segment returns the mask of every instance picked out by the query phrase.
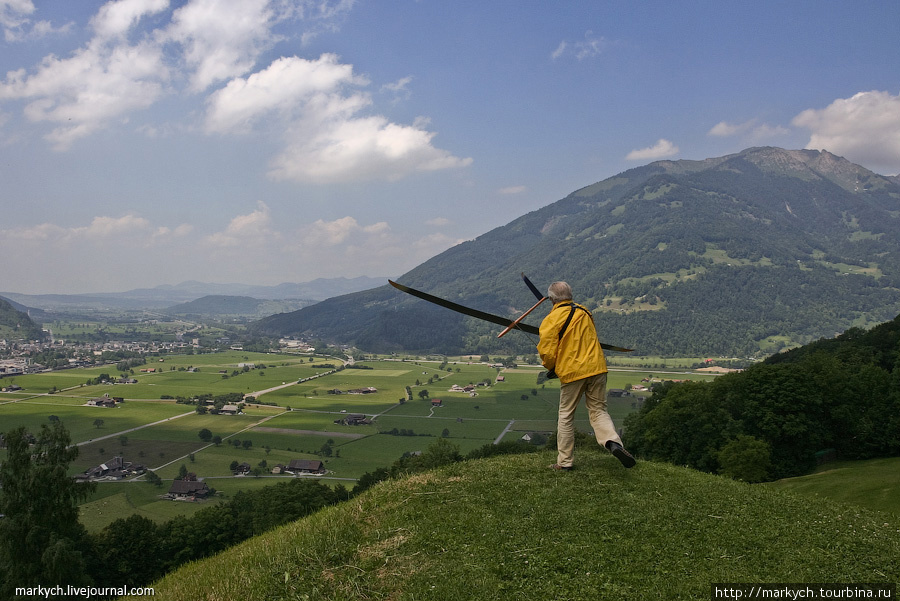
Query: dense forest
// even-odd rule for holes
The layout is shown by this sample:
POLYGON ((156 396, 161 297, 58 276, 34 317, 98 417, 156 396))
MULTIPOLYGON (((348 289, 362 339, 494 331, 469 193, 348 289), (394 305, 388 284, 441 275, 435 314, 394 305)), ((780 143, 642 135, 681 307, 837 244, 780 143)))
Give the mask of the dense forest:
POLYGON ((625 421, 626 443, 639 457, 670 462, 754 482, 805 474, 819 462, 830 458, 857 459, 900 455, 900 316, 868 331, 853 328, 833 339, 823 340, 774 356, 744 371, 723 376, 710 382, 667 383, 656 387, 640 411, 629 416, 625 421))

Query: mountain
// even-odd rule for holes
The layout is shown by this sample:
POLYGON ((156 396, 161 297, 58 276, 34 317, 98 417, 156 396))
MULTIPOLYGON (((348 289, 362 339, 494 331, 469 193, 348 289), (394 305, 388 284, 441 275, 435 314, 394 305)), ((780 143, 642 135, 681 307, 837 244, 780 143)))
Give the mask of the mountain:
POLYGON ((192 301, 167 308, 164 312, 175 315, 196 315, 214 317, 232 316, 237 317, 253 317, 257 318, 283 312, 295 310, 314 303, 316 301, 284 300, 271 300, 261 299, 245 296, 209 295, 192 301))
POLYGON ((109 309, 137 310, 142 309, 164 309, 176 303, 185 303, 207 296, 244 296, 267 300, 295 300, 318 301, 335 296, 365 290, 382 284, 386 279, 361 276, 356 278, 321 278, 305 283, 283 283, 276 286, 260 286, 241 284, 221 284, 192 281, 183 282, 177 285, 161 285, 153 288, 139 289, 118 293, 71 294, 56 294, 31 295, 14 293, 1 294, 27 306, 50 310, 109 309))
MULTIPOLYGON (((638 349, 637 354, 695 356, 755 356, 831 336, 853 326, 865 327, 888 320, 900 313, 900 185, 895 178, 883 177, 828 152, 765 147, 707 160, 660 161, 633 169, 576 191, 562 199, 438 255, 399 278, 401 283, 483 310, 515 317, 535 302, 518 277, 523 271, 541 287, 561 278, 573 285, 577 300, 592 309, 603 341, 638 349)), ((257 322, 259 332, 308 336, 355 344, 372 351, 409 350, 440 352, 533 352, 535 341, 519 333, 496 341, 497 328, 408 297, 386 285, 257 322)), ((526 320, 536 324, 548 309, 542 308, 526 320)))
MULTIPOLYGON (((641 462, 632 470, 623 470, 616 460, 595 445, 577 451, 579 464, 573 472, 559 473, 546 468, 556 456, 552 451, 459 462, 408 477, 382 482, 361 495, 265 533, 207 559, 191 562, 152 584, 157 596, 170 601, 278 599, 416 599, 493 600, 544 599, 691 600, 711 598, 711 583, 758 583, 804 583, 896 583, 900 577, 900 541, 892 515, 819 498, 807 498, 663 463, 641 462)), ((807 585, 769 585, 761 596, 785 598, 784 590, 807 585)), ((849 585, 856 599, 868 595, 849 585)), ((831 596, 847 598, 843 588, 831 596)))
POLYGON ((26 340, 38 340, 44 337, 41 327, 32 320, 25 311, 18 309, 16 305, 7 299, 0 297, 0 339, 15 340, 23 339, 26 340))

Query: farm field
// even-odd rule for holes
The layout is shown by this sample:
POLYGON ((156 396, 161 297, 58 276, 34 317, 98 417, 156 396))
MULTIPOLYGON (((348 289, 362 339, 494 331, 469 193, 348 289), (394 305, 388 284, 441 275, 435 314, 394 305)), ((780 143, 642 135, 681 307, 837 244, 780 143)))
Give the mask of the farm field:
MULTIPOLYGON (((192 513, 205 504, 160 500, 183 465, 226 498, 240 490, 267 485, 287 476, 269 475, 271 467, 298 459, 322 459, 328 471, 321 481, 352 487, 362 474, 389 465, 405 453, 423 451, 442 435, 458 446, 463 454, 489 443, 520 439, 525 433, 555 431, 558 380, 537 384, 539 366, 500 369, 484 364, 459 361, 375 360, 362 362, 353 369, 333 370, 339 359, 233 351, 215 354, 166 356, 163 362, 150 362, 141 368, 157 368, 152 374, 135 369, 136 384, 92 385, 85 383, 104 373, 119 377, 113 365, 15 377, 22 391, 0 394, 0 431, 22 426, 36 431, 54 415, 65 425, 81 453, 70 469, 73 475, 118 456, 151 469, 164 480, 158 488, 140 478, 136 481, 101 482, 93 496, 83 506, 83 520, 90 529, 100 529, 115 519, 137 513, 159 522, 192 513), (241 415, 197 414, 194 405, 175 403, 175 398, 231 393, 253 395, 258 402, 247 404, 241 415), (116 408, 86 406, 87 401, 105 394, 126 399, 116 408), (230 465, 236 461, 258 469, 262 476, 233 477, 230 465), (353 426, 336 423, 351 414, 363 414, 373 423, 353 426), (222 439, 219 444, 202 441, 198 433, 205 428, 222 439), (476 385, 474 394, 450 391, 453 385, 463 386, 476 385), (366 394, 349 392, 374 389, 366 394)), ((610 371, 609 389, 638 385, 651 373, 637 370, 610 371)), ((639 406, 642 394, 610 399, 610 412, 619 426, 624 417, 639 406)), ((655 378, 708 380, 712 375, 653 372, 655 378)), ((589 431, 587 414, 582 405, 577 416, 578 427, 589 431)))

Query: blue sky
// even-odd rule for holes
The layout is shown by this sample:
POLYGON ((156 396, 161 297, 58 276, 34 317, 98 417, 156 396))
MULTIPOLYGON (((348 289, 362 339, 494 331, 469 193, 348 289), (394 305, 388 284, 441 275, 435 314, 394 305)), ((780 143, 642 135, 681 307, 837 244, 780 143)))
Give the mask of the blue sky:
POLYGON ((128 290, 190 280, 272 285, 328 277, 396 277, 460 241, 471 239, 594 182, 657 159, 704 159, 763 145, 826 149, 887 176, 900 173, 900 3, 891 1, 601 2, 381 0, 152 0, 86 1, 0 0, 0 290, 24 293, 72 293, 128 290))

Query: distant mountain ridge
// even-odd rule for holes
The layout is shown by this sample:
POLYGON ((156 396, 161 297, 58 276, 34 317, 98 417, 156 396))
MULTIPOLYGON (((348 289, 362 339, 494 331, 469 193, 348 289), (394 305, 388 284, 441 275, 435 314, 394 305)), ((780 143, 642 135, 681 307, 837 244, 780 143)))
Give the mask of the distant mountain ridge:
MULTIPOLYGON (((896 178, 881 176, 828 152, 766 147, 699 161, 657 161, 579 189, 564 198, 440 254, 398 278, 402 283, 484 310, 516 317, 534 302, 518 275, 524 271, 541 287, 561 278, 573 285, 577 299, 593 310, 602 339, 649 354, 700 356, 764 354, 841 332, 849 327, 874 325, 900 314, 900 187, 896 178)), ((357 345, 370 350, 426 350, 436 352, 487 352, 504 349, 533 352, 535 342, 517 334, 497 342, 495 328, 406 297, 387 286, 330 300, 326 307, 315 306, 261 320, 256 327, 263 332, 314 336, 357 345)), ((537 323, 544 313, 538 313, 527 321, 537 323)))
POLYGON ((315 303, 317 301, 292 299, 276 300, 259 299, 246 296, 216 295, 208 295, 195 300, 166 308, 164 312, 174 315, 196 315, 212 317, 237 316, 253 318, 259 318, 274 314, 292 311, 315 303))
POLYGON ((120 293, 66 294, 53 294, 33 295, 5 292, 0 295, 28 307, 44 309, 78 308, 159 309, 196 300, 205 296, 242 296, 265 300, 279 300, 292 299, 310 301, 318 301, 335 296, 368 289, 383 284, 386 278, 360 277, 353 278, 321 278, 303 283, 284 283, 274 286, 264 286, 240 284, 223 284, 188 281, 175 285, 161 285, 153 288, 137 289, 120 293))

